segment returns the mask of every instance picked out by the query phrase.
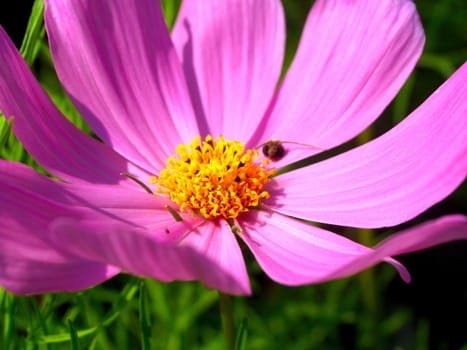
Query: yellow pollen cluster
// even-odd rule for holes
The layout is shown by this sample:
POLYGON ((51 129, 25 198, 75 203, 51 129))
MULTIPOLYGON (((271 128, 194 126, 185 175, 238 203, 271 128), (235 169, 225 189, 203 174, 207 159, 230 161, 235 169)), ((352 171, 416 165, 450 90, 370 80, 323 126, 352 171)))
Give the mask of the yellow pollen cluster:
POLYGON ((179 144, 176 150, 178 157, 173 156, 169 157, 166 163, 166 168, 162 170, 158 178, 152 177, 151 182, 157 184, 156 192, 169 195, 172 201, 178 204, 182 213, 187 208, 208 219, 220 217, 227 219, 232 219, 252 208, 259 206, 261 199, 268 198, 269 194, 263 188, 275 171, 265 169, 266 161, 260 164, 255 164, 258 154, 257 150, 245 150, 245 145, 237 141, 228 141, 219 136, 217 140, 208 135, 202 143, 199 136, 194 138, 191 144, 179 144))

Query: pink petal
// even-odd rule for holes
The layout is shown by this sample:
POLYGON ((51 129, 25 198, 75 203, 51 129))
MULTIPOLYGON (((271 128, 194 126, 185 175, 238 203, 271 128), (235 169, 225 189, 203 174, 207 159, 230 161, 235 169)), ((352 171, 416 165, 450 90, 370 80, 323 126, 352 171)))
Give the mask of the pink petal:
MULTIPOLYGON (((56 204, 74 208, 80 213, 90 219, 94 211, 96 218, 102 221, 104 216, 111 221, 115 220, 149 230, 165 228, 173 224, 175 220, 165 206, 174 204, 167 198, 146 193, 142 188, 137 190, 115 185, 70 184, 54 181, 49 178, 42 176, 23 164, 0 160, 0 183, 4 182, 11 186, 31 193, 35 196, 51 200, 56 204)), ((189 214, 180 214, 187 220, 194 220, 189 214)), ((171 235, 166 240, 173 240, 175 236, 171 235)))
POLYGON ((404 280, 408 282, 410 277, 406 269, 390 256, 419 250, 454 240, 467 239, 467 219, 463 216, 450 216, 421 225, 392 236, 374 249, 368 248, 333 233, 275 213, 257 212, 241 224, 244 230, 241 236, 252 251, 262 268, 273 280, 286 285, 297 285, 311 283, 319 283, 352 275, 382 261, 387 261, 394 265, 404 280))
POLYGON ((15 47, 2 28, 0 26, 0 109, 8 120, 14 116, 13 131, 28 151, 41 165, 56 176, 68 181, 108 183, 114 183, 128 180, 120 175, 121 172, 137 172, 137 169, 106 146, 86 135, 69 122, 57 109, 38 83, 15 47))
POLYGON ((363 269, 362 266, 375 263, 383 259, 387 260, 387 256, 401 255, 426 249, 442 244, 459 240, 467 240, 467 216, 458 215, 447 215, 438 219, 429 221, 392 235, 376 246, 370 255, 363 257, 363 256, 339 271, 339 275, 347 275, 355 273, 363 269))
POLYGON ((108 221, 84 220, 80 221, 64 219, 56 222, 52 232, 52 239, 56 244, 65 245, 70 253, 92 260, 104 262, 117 266, 132 274, 153 278, 167 282, 177 280, 201 280, 207 287, 218 289, 229 294, 248 294, 250 291, 244 267, 239 264, 240 253, 237 243, 230 238, 225 239, 222 232, 216 232, 218 237, 212 239, 214 231, 205 231, 204 226, 197 226, 185 221, 171 224, 168 228, 165 224, 153 229, 151 233, 136 227, 124 226, 119 223, 112 223, 108 221), (208 236, 207 241, 198 241, 187 237, 189 243, 174 244, 165 240, 161 234, 168 236, 172 235, 176 237, 196 235, 208 236), (226 253, 238 254, 230 260, 226 253), (217 252, 218 256, 214 256, 215 249, 222 249, 217 252), (236 271, 228 270, 227 267, 233 267, 236 271), (236 248, 229 245, 235 244, 236 248))
MULTIPOLYGON (((78 217, 79 213, 53 200, 53 196, 46 196, 32 192, 28 189, 17 185, 14 178, 6 179, 0 176, 0 203, 4 203, 0 212, 0 244, 2 248, 0 252, 0 285, 14 293, 25 294, 39 293, 55 291, 74 291, 84 289, 104 281, 118 273, 119 269, 105 263, 92 261, 63 253, 61 249, 53 247, 48 240, 48 229, 57 217, 78 217)), ((53 194, 57 190, 50 183, 48 187, 53 194)), ((36 173, 35 178, 43 177, 36 173)), ((42 188, 44 192, 48 188, 42 188)))
POLYGON ((168 202, 166 198, 115 186, 83 184, 79 185, 60 183, 38 174, 24 165, 0 160, 0 202, 9 204, 0 214, 3 225, 0 229, 0 244, 6 248, 0 252, 0 284, 17 293, 34 293, 44 291, 65 291, 82 289, 111 277, 122 269, 134 274, 155 278, 164 281, 200 279, 209 287, 233 294, 247 294, 251 292, 245 267, 239 247, 225 223, 223 227, 212 222, 203 225, 203 219, 183 215, 184 222, 177 223, 165 206, 168 202))
POLYGON ((184 0, 173 33, 173 39, 180 57, 183 61, 184 69, 188 80, 191 97, 197 112, 206 121, 202 131, 216 136, 221 133, 227 138, 245 141, 249 139, 261 120, 273 94, 281 69, 285 39, 284 16, 280 0, 261 1, 251 0, 242 1, 232 0, 184 0))
POLYGON ((347 226, 364 227, 379 227, 395 225, 411 219, 450 194, 463 182, 467 173, 467 84, 467 62, 442 86, 413 113, 389 132, 371 142, 345 153, 327 160, 277 177, 276 189, 271 207, 275 210, 293 216, 315 221, 347 226))
POLYGON ((287 145, 290 151, 285 160, 289 163, 305 156, 317 153, 322 149, 329 149, 350 139, 359 133, 375 120, 394 97, 412 70, 421 52, 424 41, 424 34, 413 2, 406 0, 384 0, 380 1, 368 0, 349 1, 335 0, 317 0, 308 18, 296 56, 276 97, 269 118, 263 127, 258 129, 250 144, 256 146, 272 139, 304 143, 313 146, 306 148, 287 145))
POLYGON ((277 282, 288 285, 296 285, 322 282, 337 278, 336 271, 349 264, 360 257, 371 253, 371 249, 328 231, 319 228, 278 214, 260 211, 248 218, 246 222, 240 224, 243 229, 241 237, 251 250, 261 267, 270 278, 277 282))
POLYGON ((177 145, 183 141, 188 142, 199 133, 187 91, 185 79, 166 27, 159 2, 151 0, 125 1, 58 0, 47 0, 46 4, 45 19, 51 50, 59 77, 69 95, 85 119, 98 136, 120 153, 154 174, 164 167, 167 156, 173 154, 177 145))
MULTIPOLYGON (((203 226, 186 236, 181 245, 191 247, 206 257, 224 270, 229 272, 231 279, 226 279, 222 284, 222 290, 227 290, 232 294, 251 294, 251 289, 245 264, 242 253, 234 235, 233 235, 227 222, 223 220, 217 221, 206 221, 203 226)), ((213 275, 210 268, 202 267, 199 272, 203 280, 208 287, 219 289, 217 286, 219 285, 215 275, 213 275)))

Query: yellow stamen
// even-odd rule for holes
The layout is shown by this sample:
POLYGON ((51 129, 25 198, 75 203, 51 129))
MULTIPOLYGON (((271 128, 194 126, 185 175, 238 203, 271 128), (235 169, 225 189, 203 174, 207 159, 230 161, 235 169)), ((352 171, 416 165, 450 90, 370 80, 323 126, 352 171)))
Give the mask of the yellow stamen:
POLYGON ((165 169, 161 171, 159 178, 151 177, 150 182, 157 185, 156 193, 168 194, 173 202, 179 205, 181 213, 188 209, 208 219, 220 217, 227 219, 233 219, 243 212, 248 212, 250 208, 258 207, 262 199, 269 198, 269 193, 263 189, 274 173, 273 169, 269 170, 265 168, 267 161, 258 164, 254 163, 259 153, 255 150, 245 150, 245 145, 237 141, 224 140, 220 135, 217 140, 208 135, 202 143, 199 136, 194 138, 191 145, 181 144, 176 148, 177 157, 172 156, 168 158, 165 169))

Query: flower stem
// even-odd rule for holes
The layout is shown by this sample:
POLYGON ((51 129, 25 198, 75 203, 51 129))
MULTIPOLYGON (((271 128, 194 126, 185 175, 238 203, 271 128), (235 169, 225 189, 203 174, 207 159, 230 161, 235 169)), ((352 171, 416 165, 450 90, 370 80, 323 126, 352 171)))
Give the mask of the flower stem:
POLYGON ((219 292, 219 302, 221 318, 222 326, 225 339, 227 345, 226 350, 235 350, 235 333, 233 317, 232 306, 232 298, 230 295, 219 292))
MULTIPOLYGON (((368 318, 370 321, 368 325, 369 331, 368 345, 372 348, 376 346, 379 338, 379 333, 380 315, 378 295, 377 285, 375 279, 375 271, 373 267, 360 273, 359 278, 361 288, 363 296, 363 300, 368 318)), ((358 229, 358 241, 365 246, 372 246, 375 233, 372 229, 358 229)), ((373 137, 373 131, 371 128, 367 128, 363 133, 359 135, 357 139, 359 144, 364 144, 370 141, 373 137)))
MULTIPOLYGON (((381 336, 380 327, 381 319, 378 294, 378 287, 375 278, 375 271, 374 267, 361 272, 359 275, 359 279, 366 317, 369 322, 366 326, 366 338, 365 342, 368 348, 372 348, 379 347, 378 342, 381 336)), ((359 242, 367 246, 373 246, 374 231, 370 229, 359 229, 358 232, 359 242)))

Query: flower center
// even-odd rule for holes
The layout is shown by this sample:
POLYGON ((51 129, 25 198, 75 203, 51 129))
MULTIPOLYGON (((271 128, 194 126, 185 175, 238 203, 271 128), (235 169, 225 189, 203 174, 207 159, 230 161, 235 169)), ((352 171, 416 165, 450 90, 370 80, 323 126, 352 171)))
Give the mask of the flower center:
POLYGON ((208 135, 202 143, 199 136, 195 137, 191 144, 179 144, 176 150, 177 156, 170 156, 166 163, 166 168, 162 170, 158 178, 151 176, 151 182, 157 184, 156 192, 169 195, 172 201, 179 205, 181 213, 187 208, 209 220, 219 217, 227 219, 235 219, 240 213, 247 212, 251 209, 259 206, 261 199, 269 197, 269 193, 263 189, 274 173, 274 169, 269 170, 265 168, 267 161, 257 164, 258 152, 254 150, 245 150, 245 145, 237 141, 225 140, 220 135, 217 140, 208 135))

